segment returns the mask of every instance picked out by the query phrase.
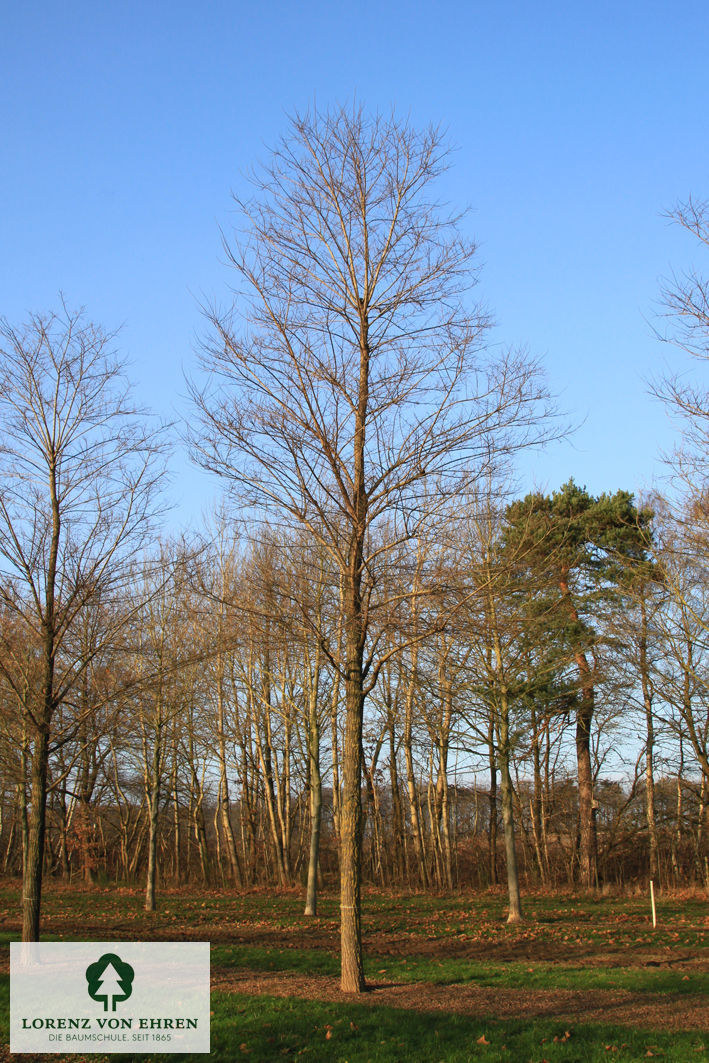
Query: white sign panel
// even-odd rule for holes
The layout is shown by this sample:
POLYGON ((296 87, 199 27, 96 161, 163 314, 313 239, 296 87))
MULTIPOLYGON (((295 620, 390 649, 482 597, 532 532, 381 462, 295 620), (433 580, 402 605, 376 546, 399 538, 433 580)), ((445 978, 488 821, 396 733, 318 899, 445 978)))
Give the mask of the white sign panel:
POLYGON ((10 1016, 12 1053, 103 1053, 110 1052, 155 1053, 210 1052, 210 974, 208 942, 133 943, 129 942, 11 943, 11 948, 10 1016))

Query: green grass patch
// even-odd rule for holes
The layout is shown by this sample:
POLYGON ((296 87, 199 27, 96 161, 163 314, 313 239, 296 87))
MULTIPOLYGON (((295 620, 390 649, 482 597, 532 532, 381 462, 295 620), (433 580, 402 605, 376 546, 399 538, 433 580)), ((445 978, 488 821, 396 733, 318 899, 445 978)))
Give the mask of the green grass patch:
POLYGON ((242 1058, 261 1063, 288 1058, 330 1063, 397 1063, 407 1060, 425 1063, 524 1063, 546 1059, 550 1063, 592 1063, 612 1057, 621 1060, 646 1059, 648 1050, 659 1059, 680 1063, 696 1060, 709 1061, 707 1046, 709 1039, 697 1034, 666 1034, 608 1026, 583 1025, 569 1029, 557 1021, 504 1021, 363 1005, 215 995, 212 1058, 219 1061, 242 1058))
MULTIPOLYGON (((625 1063, 653 1058, 671 1063, 709 1063, 709 1037, 696 1033, 662 1033, 605 1025, 587 1024, 569 1027, 558 1021, 524 1021, 420 1012, 350 1003, 330 1003, 214 993, 210 1059, 218 1063, 231 1063, 235 1060, 266 1063, 282 1060, 299 1060, 317 1063, 541 1063, 598 1063, 612 1059, 625 1063)), ((96 1063, 110 1058, 118 1063, 151 1059, 159 1063, 170 1056, 118 1055, 89 1057, 96 1063)), ((184 1054, 175 1058, 200 1063, 205 1056, 184 1054)), ((77 1059, 53 1056, 47 1060, 77 1059)))
MULTIPOLYGON (((563 952, 584 950, 709 949, 709 920, 706 900, 700 897, 658 896, 658 928, 652 930, 648 898, 534 893, 524 897, 526 922, 518 926, 506 925, 506 898, 503 892, 467 893, 436 895, 366 889, 364 898, 363 931, 367 935, 393 934, 413 940, 454 940, 489 945, 532 947, 538 942, 563 952)), ((227 890, 165 888, 159 891, 157 913, 143 911, 143 892, 138 886, 70 886, 48 879, 43 894, 43 930, 49 936, 67 936, 79 925, 87 937, 167 937, 180 931, 208 938, 214 925, 235 940, 244 939, 250 929, 307 933, 310 926, 336 935, 339 915, 338 898, 332 891, 321 894, 318 920, 303 919, 303 899, 299 891, 234 893, 227 890)), ((19 926, 20 890, 17 882, 4 882, 0 887, 0 903, 5 926, 19 926)))
POLYGON ((305 974, 338 975, 340 970, 339 956, 321 950, 293 948, 281 949, 273 949, 265 947, 236 945, 234 946, 213 946, 211 950, 211 963, 213 967, 217 966, 258 971, 285 971, 305 974))
MULTIPOLYGON (((625 966, 611 968, 578 966, 555 963, 484 963, 456 958, 438 960, 413 956, 404 958, 368 956, 366 960, 366 974, 369 981, 425 982, 437 984, 473 984, 485 987, 519 989, 603 989, 658 993, 709 993, 709 972, 687 972, 680 969, 625 966)), ((257 971, 285 971, 304 974, 317 974, 335 976, 339 975, 339 957, 320 950, 296 949, 276 949, 248 946, 217 946, 212 949, 211 961, 214 966, 239 968, 257 971)))

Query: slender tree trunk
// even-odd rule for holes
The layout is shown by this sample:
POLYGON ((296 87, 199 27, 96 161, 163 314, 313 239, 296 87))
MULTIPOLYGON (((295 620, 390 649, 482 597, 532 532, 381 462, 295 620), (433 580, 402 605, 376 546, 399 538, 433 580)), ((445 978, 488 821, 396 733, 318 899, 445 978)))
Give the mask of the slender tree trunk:
POLYGON ((5 851, 2 868, 3 874, 7 874, 15 845, 16 832, 16 822, 13 816, 11 824, 5 851))
POLYGON ((437 800, 445 884, 447 889, 453 890, 453 864, 450 834, 450 816, 448 778, 447 774, 448 764, 449 740, 452 716, 453 693, 450 679, 444 675, 444 667, 442 663, 440 683, 443 699, 443 708, 441 724, 441 732, 438 739, 438 761, 437 800))
POLYGON ((501 730, 500 773, 506 864, 509 906, 508 923, 517 923, 523 921, 515 839, 513 800, 513 788, 509 765, 509 751, 504 751, 507 738, 504 726, 501 730))
POLYGON ((49 726, 46 722, 35 735, 32 752, 31 771, 30 810, 28 820, 28 838, 23 887, 23 918, 22 941, 39 941, 42 880, 46 823, 46 807, 49 751, 49 726))
POLYGON ((374 779, 379 750, 377 750, 369 766, 362 754, 362 764, 366 793, 366 802, 363 809, 361 831, 364 838, 368 821, 371 821, 370 872, 371 876, 375 881, 382 882, 381 823, 380 805, 374 779))
POLYGON ((403 742, 405 757, 408 798, 413 840, 420 881, 424 890, 428 889, 429 879, 426 863, 426 856, 419 810, 419 805, 413 757, 413 719, 415 703, 417 676, 418 648, 414 646, 411 653, 411 672, 407 685, 405 704, 405 716, 403 742))
POLYGON ((542 831, 542 844, 544 856, 544 861, 548 874, 550 882, 555 881, 555 877, 552 873, 549 845, 549 830, 553 805, 553 773, 551 767, 551 748, 550 721, 547 714, 544 721, 543 774, 542 803, 542 815, 541 819, 542 831))
POLYGON ((309 776, 310 832, 309 854, 305 911, 305 916, 317 916, 317 888, 322 810, 322 783, 320 765, 320 735, 318 713, 317 690, 311 690, 309 700, 309 714, 307 732, 309 776))
POLYGON ((339 715, 340 689, 340 675, 337 671, 334 678, 330 710, 332 767, 332 791, 333 823, 334 839, 336 844, 339 860, 341 829, 340 824, 341 788, 340 765, 340 747, 338 719, 339 715))
POLYGON ((346 685, 346 721, 343 766, 343 783, 341 819, 340 903, 341 911, 341 987, 344 992, 360 993, 364 988, 364 979, 361 928, 361 904, 360 881, 361 857, 361 730, 362 726, 361 691, 357 682, 348 678, 346 685))
POLYGON ((28 840, 23 883, 23 941, 39 941, 40 928, 41 896, 45 841, 50 729, 55 709, 55 657, 57 646, 55 595, 61 526, 57 466, 53 454, 49 472, 49 485, 52 522, 52 529, 48 547, 44 607, 41 626, 42 660, 42 677, 38 728, 34 736, 31 775, 31 808, 28 823, 28 840))
MULTIPOLYGON (((291 746, 292 720, 289 714, 284 721, 284 731, 282 765, 282 772, 276 775, 277 789, 276 807, 280 831, 282 859, 286 884, 290 883, 292 877, 291 860, 291 833, 292 827, 290 774, 291 768, 291 746)), ((283 703, 285 706, 288 702, 284 690, 283 703)), ((269 742, 271 737, 269 733, 269 742)))
POLYGON ((696 829, 694 833, 695 851, 695 871, 698 882, 702 882, 704 878, 704 868, 702 864, 702 844, 704 829, 705 814, 707 807, 707 777, 702 774, 697 811, 696 829))
POLYGON ((193 795, 192 807, 194 835, 198 850, 203 885, 208 885, 210 880, 210 866, 204 809, 204 788, 193 769, 192 775, 193 795))
POLYGON ((497 624, 497 619, 494 602, 490 599, 490 614, 497 675, 498 699, 498 725, 499 745, 498 756, 502 796, 502 807, 509 906, 508 923, 517 923, 522 921, 522 915, 515 836, 513 799, 514 795, 510 770, 510 751, 509 719, 510 713, 508 688, 505 676, 505 664, 497 624))
POLYGON ((251 768, 254 762, 249 725, 245 730, 240 730, 239 739, 241 753, 240 762, 240 777, 241 793, 239 805, 239 813, 244 873, 244 884, 254 885, 257 878, 257 830, 255 806, 257 799, 256 786, 252 776, 256 770, 251 768))
POLYGON ((495 750, 494 723, 491 717, 488 729, 488 754, 490 783, 488 799, 489 805, 488 844, 489 874, 491 886, 497 885, 498 881, 497 864, 497 760, 495 750))
POLYGON ((393 714, 390 709, 388 720, 389 750, 389 770, 392 806, 392 863, 395 880, 401 882, 405 865, 403 848, 404 840, 404 823, 396 759, 396 746, 393 714))
POLYGON ((127 844, 129 846, 132 840, 134 844, 133 852, 128 864, 128 878, 132 878, 136 873, 139 864, 144 842, 149 831, 150 821, 149 809, 146 801, 146 815, 142 816, 140 812, 135 825, 127 844))
MULTIPOLYGON (((338 862, 340 857, 340 809, 342 793, 340 774, 340 737, 339 728, 341 680, 340 670, 336 668, 333 680, 333 690, 330 701, 330 728, 332 748, 333 772, 333 828, 338 862)), ((337 645, 338 657, 343 657, 344 611, 344 580, 340 574, 339 599, 340 610, 337 637, 337 645)))
POLYGON ((148 816, 148 862, 146 880, 146 890, 144 907, 146 911, 153 912, 156 908, 157 858, 157 845, 159 818, 159 807, 161 783, 161 757, 162 727, 159 722, 155 730, 153 750, 148 769, 146 796, 148 816))
POLYGON ((173 870, 175 883, 179 885, 182 878, 182 861, 181 852, 182 848, 181 837, 181 812, 179 800, 179 784, 177 736, 173 734, 172 752, 171 794, 173 817, 173 870))
POLYGON ((226 757, 225 717, 224 712, 223 683, 223 656, 219 654, 217 665, 218 748, 220 777, 219 784, 221 826, 224 833, 229 861, 232 882, 237 886, 242 880, 242 875, 234 833, 231 821, 228 779, 226 757))
MULTIPOLYGON (((592 685, 586 685, 582 690, 582 702, 577 711, 576 730, 576 747, 578 778, 579 808, 579 865, 581 886, 591 889, 597 882, 595 825, 592 769, 591 760, 591 727, 594 710, 594 693, 592 685)), ((585 655, 580 653, 579 657, 585 659, 585 655)))
MULTIPOLYGON (((270 835, 275 859, 279 885, 284 888, 289 884, 283 859, 282 836, 279 827, 279 819, 276 807, 276 795, 273 777, 272 760, 272 750, 270 746, 270 735, 264 745, 258 725, 256 731, 256 744, 263 775, 264 792, 270 830, 270 835)), ((267 708, 267 712, 271 711, 267 708)))
POLYGON ((69 857, 69 851, 68 834, 70 821, 69 812, 67 808, 66 793, 64 792, 58 795, 59 828, 60 832, 59 843, 59 854, 62 873, 62 877, 65 882, 69 882, 71 877, 71 869, 69 857))
MULTIPOLYGON (((574 658, 578 669, 581 696, 576 718, 576 733, 575 737, 577 764, 579 814, 579 872, 580 884, 587 889, 597 885, 597 869, 595 815, 591 753, 591 730, 595 706, 595 692, 593 674, 585 652, 577 646, 574 651, 574 658)), ((570 619, 574 624, 578 624, 579 618, 572 600, 568 580, 568 571, 564 570, 560 580, 560 591, 570 619)))
POLYGON ((359 993, 365 989, 361 928, 361 855, 362 851, 361 754, 364 699, 362 684, 363 674, 363 641, 361 623, 361 603, 359 589, 359 577, 361 562, 361 543, 354 543, 352 577, 347 596, 345 705, 345 732, 342 768, 342 801, 340 813, 341 847, 340 871, 341 943, 341 988, 344 992, 359 993))
POLYGON ((679 739, 679 747, 680 757, 676 785, 675 829, 673 833, 672 856, 672 862, 675 879, 675 886, 679 886, 682 879, 681 854, 682 850, 683 820, 683 781, 684 759, 684 745, 681 733, 679 739))
POLYGON ((639 659, 641 686, 646 720, 645 792, 646 814, 649 842, 649 878, 659 884, 660 872, 658 835, 655 810, 654 748, 654 736, 653 695, 647 656, 647 637, 648 633, 647 614, 647 607, 644 588, 640 590, 640 620, 639 659))
POLYGON ((21 782, 19 794, 22 855, 22 873, 24 882, 27 870, 27 860, 29 848, 29 827, 27 793, 28 756, 29 752, 29 741, 27 733, 27 720, 23 716, 23 729, 20 756, 21 782))
POLYGON ((543 789, 541 767, 541 759, 540 738, 536 706, 532 703, 530 717, 532 733, 532 747, 534 792, 530 807, 536 860, 542 886, 548 886, 548 867, 545 861, 545 853, 543 843, 543 789))

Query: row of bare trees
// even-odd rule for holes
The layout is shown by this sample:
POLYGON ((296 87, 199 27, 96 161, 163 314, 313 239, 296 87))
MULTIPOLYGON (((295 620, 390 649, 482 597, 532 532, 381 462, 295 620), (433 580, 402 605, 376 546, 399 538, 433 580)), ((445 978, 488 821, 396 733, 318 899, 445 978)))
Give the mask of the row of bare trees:
MULTIPOLYGON (((474 497, 449 520, 453 534, 447 543, 424 544, 371 587, 372 637, 382 650, 405 632, 409 645, 385 661, 363 719, 363 829, 367 873, 374 881, 450 889, 469 880, 495 882, 499 864, 508 870, 512 917, 521 914, 515 862, 521 850, 526 882, 595 884, 645 875, 669 882, 705 875, 708 719, 705 585, 695 559, 686 573, 686 545, 651 538, 650 518, 623 495, 619 527, 635 540, 636 550, 595 547, 586 568, 551 545, 570 536, 569 497, 607 515, 617 497, 592 500, 571 483, 549 500, 535 495, 500 508, 500 490, 474 497), (578 760, 579 715, 586 712, 591 688, 594 712, 586 727, 592 791, 590 879, 581 828, 583 807, 578 760), (471 870, 467 849, 484 838, 488 851, 484 872, 471 870), (395 617, 386 606, 397 597, 395 617)), ((192 879, 239 884, 307 882, 307 909, 316 913, 320 841, 325 837, 330 871, 334 871, 342 816, 343 692, 337 671, 322 648, 341 645, 340 574, 305 538, 274 533, 251 544, 235 540, 222 513, 201 545, 165 547, 124 592, 120 606, 98 598, 83 613, 84 654, 94 653, 72 695, 58 709, 48 764, 50 803, 50 867, 90 881, 99 870, 124 879, 146 878, 146 906, 154 908, 158 870, 172 881, 192 879)), ((4 867, 22 867, 34 754, 23 706, 8 683, 3 684, 4 867)), ((72 645, 58 653, 58 668, 75 653, 72 645)))

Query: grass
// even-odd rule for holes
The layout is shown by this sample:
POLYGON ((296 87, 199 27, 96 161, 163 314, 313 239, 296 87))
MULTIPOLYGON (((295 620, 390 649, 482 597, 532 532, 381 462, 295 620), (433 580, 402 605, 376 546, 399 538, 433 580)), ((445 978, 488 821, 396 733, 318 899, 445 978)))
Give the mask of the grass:
MULTIPOLYGON (((307 1063, 518 1063, 597 1063, 602 1060, 635 1061, 651 1057, 671 1063, 709 1062, 708 1037, 695 1033, 661 1033, 603 1025, 581 1025, 567 1028, 557 1021, 500 1021, 496 1019, 410 1011, 346 1003, 341 1004, 214 993, 210 1058, 217 1063, 240 1060, 256 1063, 272 1063, 279 1060, 301 1060, 307 1063)), ((89 1057, 96 1063, 109 1058, 121 1063, 148 1059, 165 1060, 166 1056, 122 1055, 89 1057)), ((2 1022, 7 1030, 7 993, 5 989, 2 1022)), ((179 1058, 201 1063, 203 1055, 183 1055, 179 1058)), ((59 1056, 45 1057, 59 1063, 59 1056)), ((77 1063, 77 1055, 67 1058, 77 1063)))
POLYGON ((685 1063, 690 1059, 709 1059, 704 1039, 696 1035, 649 1035, 641 1031, 587 1026, 575 1028, 569 1038, 559 1023, 486 1020, 442 1013, 405 1012, 392 1008, 375 1008, 352 1004, 335 1006, 306 1002, 232 997, 229 1001, 217 1000, 215 1008, 215 1059, 229 1059, 228 1054, 220 1055, 223 1039, 235 1046, 237 1035, 244 1046, 243 1055, 256 1063, 283 1057, 343 1063, 399 1063, 403 1060, 414 1060, 418 1063, 449 1063, 536 1060, 587 1062, 608 1058, 607 1044, 616 1045, 625 1059, 644 1058, 651 1044, 660 1058, 685 1063))
POLYGON ((479 1063, 535 1061, 591 1063, 614 1055, 620 1060, 646 1059, 648 1050, 660 1059, 683 1063, 693 1060, 709 1060, 706 1038, 696 1034, 657 1034, 612 1027, 580 1026, 568 1031, 557 1022, 500 1021, 437 1013, 413 1012, 390 1008, 234 996, 218 998, 214 1001, 213 1060, 241 1058, 258 1063, 287 1058, 330 1063, 402 1063, 405 1059, 421 1063, 479 1063))
MULTIPOLYGON (((519 989, 601 989, 659 993, 709 993, 709 972, 686 972, 682 969, 627 966, 613 968, 576 966, 556 963, 524 962, 489 963, 455 958, 431 959, 422 957, 400 958, 369 956, 366 961, 366 974, 369 981, 423 982, 443 985, 471 983, 483 987, 519 989)), ((290 971, 303 974, 337 976, 339 972, 339 959, 336 955, 319 950, 297 949, 276 949, 253 946, 214 946, 211 957, 213 966, 231 967, 261 971, 290 971)))
MULTIPOLYGON (((639 947, 709 949, 709 915, 706 900, 695 896, 680 900, 660 895, 658 903, 658 928, 653 931, 647 898, 588 897, 534 894, 525 898, 526 922, 519 926, 506 926, 506 904, 503 892, 472 895, 437 896, 368 890, 365 895, 363 924, 364 934, 395 934, 400 938, 479 943, 558 946, 560 951, 613 947, 620 950, 639 947)), ((61 934, 66 926, 74 922, 95 932, 113 924, 124 934, 165 934, 180 927, 189 932, 209 931, 216 923, 241 938, 244 929, 257 928, 302 933, 308 924, 336 931, 339 903, 332 893, 321 897, 319 918, 311 924, 303 921, 300 892, 236 894, 219 890, 165 890, 160 894, 157 914, 144 913, 142 890, 131 887, 109 887, 89 889, 66 887, 49 881, 43 894, 43 927, 47 935, 61 934)), ((0 885, 0 911, 18 917, 20 892, 16 883, 0 885)))
MULTIPOLYGON (((709 993, 709 968, 700 971, 690 961, 709 956, 709 911, 705 898, 659 896, 657 930, 651 928, 648 899, 535 894, 525 898, 526 923, 508 927, 503 892, 438 896, 368 890, 363 923, 368 980, 526 990, 627 990, 644 994, 709 993)), ((600 1059, 636 1060, 652 1058, 687 1063, 709 1059, 709 1033, 665 1033, 600 1024, 566 1027, 557 1020, 503 1020, 341 1002, 335 1003, 214 992, 211 1059, 254 1061, 301 1060, 316 1063, 479 1063, 594 1063, 600 1059)), ((44 939, 142 940, 180 938, 213 939, 212 966, 337 976, 338 902, 332 893, 322 897, 318 919, 304 920, 299 892, 233 894, 227 891, 167 889, 160 896, 158 913, 145 913, 141 889, 65 887, 50 880, 44 894, 44 939)), ((0 945, 19 938, 19 884, 3 882, 0 886, 0 945)), ((0 1034, 7 1040, 9 1016, 9 978, 0 978, 0 1034)), ((109 1058, 122 1061, 166 1058, 120 1054, 109 1058)), ((89 1056, 96 1063, 110 1057, 89 1056)))

